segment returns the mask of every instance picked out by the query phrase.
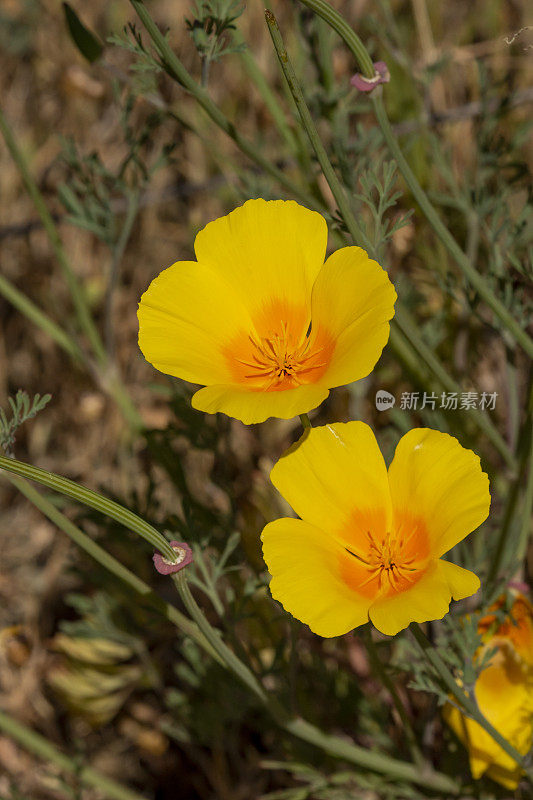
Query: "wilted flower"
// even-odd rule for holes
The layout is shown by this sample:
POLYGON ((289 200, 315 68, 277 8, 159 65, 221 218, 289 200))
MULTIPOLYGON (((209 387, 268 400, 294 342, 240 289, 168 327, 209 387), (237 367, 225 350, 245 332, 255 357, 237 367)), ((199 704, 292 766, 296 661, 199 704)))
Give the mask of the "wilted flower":
MULTIPOLYGON (((523 595, 516 595, 509 615, 501 623, 496 615, 490 615, 480 620, 479 629, 483 643, 477 658, 483 657, 488 648, 496 650, 489 663, 480 673, 474 688, 475 698, 482 714, 523 756, 533 747, 533 607, 523 595)), ((523 771, 512 758, 492 738, 478 723, 464 716, 455 706, 447 705, 444 710, 445 719, 468 750, 472 775, 477 780, 485 774, 508 789, 516 789, 523 771)))
POLYGON ((271 416, 289 418, 315 408, 327 397, 330 388, 363 378, 373 369, 388 339, 396 294, 384 270, 359 247, 347 247, 337 250, 324 262, 328 232, 324 217, 291 201, 265 201, 257 198, 207 225, 195 238, 196 261, 178 262, 161 273, 151 284, 139 304, 139 345, 144 355, 158 370, 204 386, 191 400, 194 408, 212 413, 221 411, 246 423, 260 422, 271 416))
POLYGON ((380 632, 393 635, 414 621, 421 622, 442 618, 448 610, 451 597, 457 600, 473 595, 481 585, 476 575, 440 557, 486 520, 490 505, 488 478, 481 470, 479 457, 461 446, 454 437, 429 429, 413 429, 400 440, 388 471, 371 428, 360 421, 310 429, 275 465, 270 476, 274 484, 302 519, 284 518, 267 524, 262 535, 264 557, 272 577, 270 586, 272 595, 284 608, 324 638, 343 634, 370 620, 380 632))

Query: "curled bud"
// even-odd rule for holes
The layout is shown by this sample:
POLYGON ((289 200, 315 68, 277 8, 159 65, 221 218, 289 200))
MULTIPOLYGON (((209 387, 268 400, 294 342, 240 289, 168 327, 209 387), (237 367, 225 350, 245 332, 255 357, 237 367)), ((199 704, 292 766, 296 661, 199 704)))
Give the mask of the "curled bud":
POLYGON ((382 61, 374 62, 375 76, 371 78, 366 77, 359 73, 355 74, 350 80, 350 84, 356 87, 359 91, 368 93, 374 89, 377 85, 387 83, 390 81, 390 74, 388 69, 386 63, 382 61))
POLYGON ((169 543, 176 556, 174 562, 168 559, 159 553, 156 552, 153 556, 153 561, 156 569, 160 574, 167 575, 175 573, 187 566, 193 561, 193 554, 191 548, 186 543, 182 542, 173 541, 169 543))

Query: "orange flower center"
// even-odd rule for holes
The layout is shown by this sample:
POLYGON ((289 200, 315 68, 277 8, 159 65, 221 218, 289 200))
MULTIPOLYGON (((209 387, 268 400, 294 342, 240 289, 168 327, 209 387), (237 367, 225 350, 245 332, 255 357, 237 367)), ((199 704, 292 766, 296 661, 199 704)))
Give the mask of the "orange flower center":
POLYGON ((305 309, 293 308, 279 302, 273 304, 257 318, 254 333, 243 333, 234 339, 223 351, 234 380, 253 389, 261 391, 278 391, 316 382, 324 373, 330 361, 334 346, 333 339, 323 330, 314 331, 305 316, 305 309))
POLYGON ((343 537, 345 543, 344 548, 347 555, 343 556, 342 573, 343 578, 350 588, 367 597, 386 596, 407 590, 419 580, 428 564, 429 550, 427 533, 422 521, 413 519, 396 520, 395 530, 382 532, 370 529, 358 532, 355 538, 353 528, 348 537, 343 537))

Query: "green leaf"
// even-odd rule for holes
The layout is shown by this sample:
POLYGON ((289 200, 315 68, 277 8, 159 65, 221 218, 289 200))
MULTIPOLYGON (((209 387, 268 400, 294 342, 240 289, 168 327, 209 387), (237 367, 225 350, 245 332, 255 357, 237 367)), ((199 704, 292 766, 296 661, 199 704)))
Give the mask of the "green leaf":
POLYGON ((86 28, 70 5, 63 1, 63 8, 67 25, 73 41, 83 56, 91 63, 95 62, 102 54, 104 46, 90 30, 86 28))

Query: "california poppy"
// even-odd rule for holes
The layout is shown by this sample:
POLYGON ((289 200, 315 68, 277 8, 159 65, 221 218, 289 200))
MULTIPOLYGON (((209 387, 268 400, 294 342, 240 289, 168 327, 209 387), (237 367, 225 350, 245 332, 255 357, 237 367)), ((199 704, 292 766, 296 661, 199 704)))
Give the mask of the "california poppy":
POLYGON ((327 397, 330 388, 349 383, 370 374, 387 342, 396 294, 386 272, 359 247, 347 247, 337 250, 324 262, 328 231, 324 217, 292 201, 248 200, 231 213, 208 224, 195 238, 196 261, 179 261, 161 273, 143 294, 139 306, 139 345, 147 360, 160 371, 205 386, 193 395, 192 407, 209 413, 221 412, 247 423, 258 423, 270 416, 288 418, 315 408, 327 397))
POLYGON ((477 575, 440 557, 486 520, 490 504, 488 477, 481 470, 479 458, 450 435, 427 429, 413 429, 401 438, 388 471, 370 426, 358 421, 310 429, 282 456, 271 472, 272 482, 302 519, 282 518, 268 524, 262 534, 264 558, 272 577, 270 585, 272 596, 313 631, 326 638, 341 635, 370 620, 384 634, 393 635, 414 621, 423 622, 444 617, 452 597, 457 600, 473 595, 481 585, 477 575))

